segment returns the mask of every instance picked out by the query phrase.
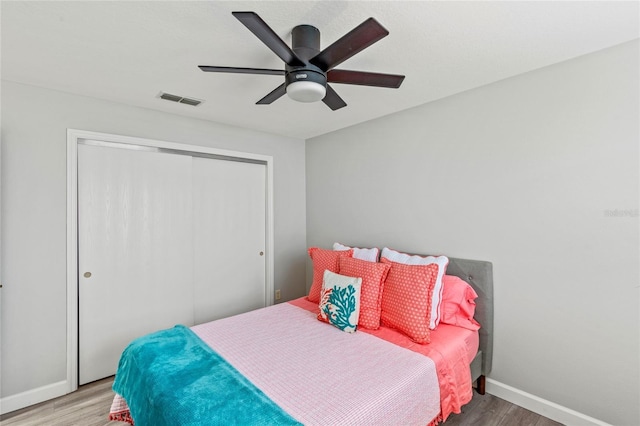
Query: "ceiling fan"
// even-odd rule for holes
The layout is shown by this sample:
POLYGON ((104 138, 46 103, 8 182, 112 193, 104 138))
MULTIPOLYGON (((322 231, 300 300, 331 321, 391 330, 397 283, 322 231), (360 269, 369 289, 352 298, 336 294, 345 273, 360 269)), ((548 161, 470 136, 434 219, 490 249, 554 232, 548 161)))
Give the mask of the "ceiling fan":
POLYGON ((392 88, 399 88, 405 76, 358 71, 333 69, 338 65, 389 34, 373 17, 368 19, 320 52, 320 31, 311 25, 299 25, 293 28, 291 49, 255 12, 232 12, 232 14, 278 56, 286 63, 283 69, 243 68, 199 65, 200 70, 207 72, 241 73, 248 74, 280 75, 285 77, 285 82, 257 102, 257 104, 270 104, 285 94, 296 101, 305 102, 315 102, 321 100, 334 111, 347 105, 328 83, 335 83, 392 88))

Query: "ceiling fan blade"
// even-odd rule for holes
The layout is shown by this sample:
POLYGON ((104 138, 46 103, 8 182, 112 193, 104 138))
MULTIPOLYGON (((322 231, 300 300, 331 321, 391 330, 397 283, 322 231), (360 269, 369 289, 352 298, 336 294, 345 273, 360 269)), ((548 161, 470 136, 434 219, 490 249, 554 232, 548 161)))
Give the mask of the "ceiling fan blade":
POLYGON ((390 33, 373 18, 368 19, 322 51, 310 60, 310 63, 317 66, 326 72, 368 47, 390 33))
POLYGON ((279 86, 256 103, 257 104, 263 105, 270 104, 281 97, 285 94, 286 94, 286 85, 284 82, 283 84, 279 86))
POLYGON ((326 87, 326 94, 322 101, 330 108, 334 111, 341 108, 346 106, 346 103, 328 84, 326 87))
POLYGON ((269 69, 246 68, 236 67, 231 67, 211 66, 199 65, 198 67, 205 72, 211 72, 234 73, 250 74, 271 75, 285 75, 285 70, 269 69))
POLYGON ((303 66, 304 62, 300 60, 290 47, 255 13, 253 12, 232 12, 232 14, 278 56, 287 64, 291 66, 303 66))
POLYGON ((327 73, 327 82, 337 83, 380 87, 391 88, 399 88, 405 77, 404 75, 386 74, 368 72, 345 70, 338 70, 334 69, 327 73))

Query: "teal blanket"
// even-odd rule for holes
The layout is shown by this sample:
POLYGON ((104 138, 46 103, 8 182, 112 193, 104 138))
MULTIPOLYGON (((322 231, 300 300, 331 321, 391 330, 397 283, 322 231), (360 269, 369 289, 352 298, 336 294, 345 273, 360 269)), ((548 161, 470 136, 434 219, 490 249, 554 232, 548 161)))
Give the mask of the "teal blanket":
POLYGON ((122 354, 112 389, 126 400, 136 426, 219 425, 295 425, 300 424, 277 405, 189 329, 183 325, 144 336, 133 341, 122 354))

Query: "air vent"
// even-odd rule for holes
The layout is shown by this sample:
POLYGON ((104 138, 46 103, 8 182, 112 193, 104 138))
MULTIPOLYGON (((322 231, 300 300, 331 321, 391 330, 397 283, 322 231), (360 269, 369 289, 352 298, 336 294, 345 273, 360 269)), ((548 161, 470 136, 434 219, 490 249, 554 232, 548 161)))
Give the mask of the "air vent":
POLYGON ((183 98, 178 102, 193 106, 198 106, 202 101, 194 99, 188 98, 183 98))
POLYGON ((189 98, 171 94, 160 91, 159 98, 175 102, 193 106, 197 106, 204 101, 193 98, 189 98))

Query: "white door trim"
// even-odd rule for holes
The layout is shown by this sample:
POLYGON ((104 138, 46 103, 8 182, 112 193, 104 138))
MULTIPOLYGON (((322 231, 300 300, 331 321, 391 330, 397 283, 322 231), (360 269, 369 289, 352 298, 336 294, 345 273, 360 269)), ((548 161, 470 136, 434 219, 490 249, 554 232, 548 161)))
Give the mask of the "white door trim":
POLYGON ((273 234, 274 228, 273 205, 273 157, 264 155, 219 149, 201 146, 155 140, 72 129, 67 129, 67 136, 67 375, 68 393, 76 390, 78 386, 78 221, 77 213, 78 205, 78 161, 77 146, 84 140, 98 141, 107 144, 124 144, 126 148, 137 149, 164 149, 180 152, 187 152, 227 159, 233 161, 258 162, 266 164, 266 259, 266 275, 265 279, 266 287, 265 307, 273 304, 274 284, 274 257, 273 234))

